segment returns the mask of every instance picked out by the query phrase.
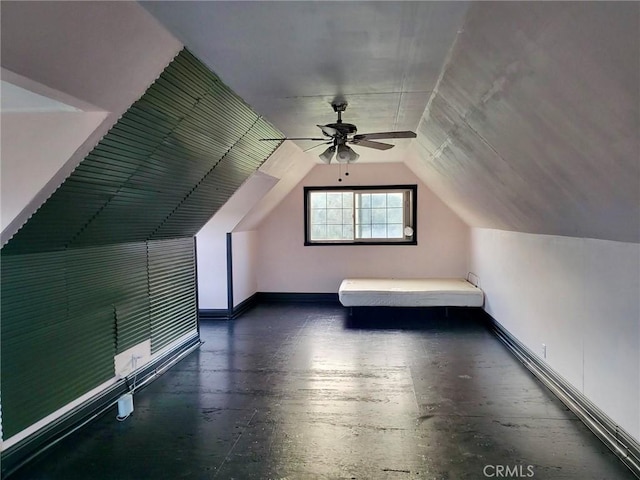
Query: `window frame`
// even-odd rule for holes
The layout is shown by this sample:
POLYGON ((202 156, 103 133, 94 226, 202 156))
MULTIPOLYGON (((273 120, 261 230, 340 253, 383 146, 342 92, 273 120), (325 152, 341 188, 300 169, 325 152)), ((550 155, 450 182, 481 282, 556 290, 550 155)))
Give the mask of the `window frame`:
POLYGON ((303 212, 304 218, 304 246, 360 245, 384 245, 407 246, 417 245, 417 184, 404 184, 402 185, 342 186, 306 186, 303 188, 304 202, 303 212), (359 239, 350 241, 340 240, 310 240, 310 234, 311 222, 310 193, 315 191, 338 192, 354 192, 370 191, 373 193, 391 193, 395 190, 409 190, 411 195, 409 216, 413 230, 413 235, 411 239, 407 240, 387 239, 389 240, 371 239, 373 240, 359 239))

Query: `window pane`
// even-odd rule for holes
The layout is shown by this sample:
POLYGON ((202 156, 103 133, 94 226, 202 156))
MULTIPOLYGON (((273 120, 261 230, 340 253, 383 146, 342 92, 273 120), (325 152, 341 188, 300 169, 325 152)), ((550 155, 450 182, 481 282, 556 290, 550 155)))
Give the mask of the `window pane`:
POLYGON ((327 239, 332 240, 340 240, 343 238, 342 235, 342 225, 327 225, 327 239))
POLYGON ((326 239, 326 225, 312 225, 311 230, 311 240, 322 240, 326 239))
POLYGON ((359 209, 357 210, 356 211, 356 223, 361 224, 370 224, 371 222, 371 209, 359 209))
POLYGON ((311 212, 311 221, 312 225, 317 224, 325 224, 327 219, 326 220, 326 215, 327 211, 324 209, 313 209, 311 212))
POLYGON ((329 192, 325 195, 327 195, 327 208, 341 208, 342 206, 342 192, 329 192))
POLYGON ((369 225, 358 225, 357 228, 358 234, 358 238, 364 238, 362 239, 371 238, 371 226, 369 225))
POLYGON ((403 224, 388 224, 387 227, 387 237, 390 238, 402 238, 404 237, 403 232, 403 224))
POLYGON ((387 221, 390 223, 397 223, 402 224, 403 222, 403 209, 401 208, 390 208, 388 209, 387 210, 387 221))
POLYGON ((342 223, 351 225, 353 222, 353 211, 350 209, 346 208, 342 210, 343 219, 342 217, 342 223))
POLYGON ((374 193, 376 194, 371 194, 371 204, 373 208, 381 208, 386 207, 386 203, 387 195, 386 193, 374 193))
POLYGON ((366 187, 362 189, 328 189, 323 191, 305 187, 308 201, 308 230, 304 238, 310 242, 350 242, 356 240, 408 243, 415 242, 415 236, 406 237, 403 230, 407 224, 411 226, 416 212, 406 210, 411 200, 413 189, 407 188, 387 189, 383 187, 366 187))
POLYGON ((326 193, 324 192, 311 192, 310 195, 311 203, 311 207, 314 208, 326 208, 326 193))
POLYGON ((372 223, 382 224, 387 222, 387 210, 383 208, 375 208, 370 211, 372 212, 371 219, 372 219, 372 223))
POLYGON ((388 193, 387 196, 387 206, 390 207, 402 207, 403 205, 403 200, 404 194, 402 193, 388 193))
POLYGON ((386 224, 373 224, 372 227, 372 238, 386 238, 387 234, 387 228, 386 224))
POLYGON ((342 224, 342 209, 336 208, 326 209, 326 222, 329 224, 342 224))

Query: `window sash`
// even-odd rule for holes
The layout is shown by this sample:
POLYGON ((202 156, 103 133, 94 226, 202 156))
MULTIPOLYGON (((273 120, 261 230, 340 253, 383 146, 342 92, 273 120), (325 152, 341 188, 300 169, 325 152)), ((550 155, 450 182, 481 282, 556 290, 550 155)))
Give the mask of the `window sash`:
POLYGON ((402 185, 400 186, 364 187, 305 187, 305 245, 344 244, 416 244, 415 225, 416 185, 402 185), (405 235, 406 226, 413 228, 413 235, 405 235))

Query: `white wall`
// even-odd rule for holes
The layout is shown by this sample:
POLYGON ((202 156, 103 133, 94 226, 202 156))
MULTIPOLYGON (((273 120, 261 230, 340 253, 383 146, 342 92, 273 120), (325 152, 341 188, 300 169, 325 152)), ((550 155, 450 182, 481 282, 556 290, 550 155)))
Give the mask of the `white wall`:
POLYGON ((257 252, 258 240, 256 231, 248 231, 244 232, 234 232, 232 235, 233 246, 232 251, 233 275, 233 306, 236 306, 257 292, 257 278, 256 274, 257 252))
POLYGON ((248 264, 243 255, 253 260, 253 250, 249 243, 254 241, 256 227, 276 206, 310 169, 314 164, 309 155, 302 152, 298 146, 286 140, 232 196, 197 234, 199 309, 227 309, 227 285, 226 232, 247 232, 248 236, 234 235, 234 245, 232 249, 234 260, 234 283, 234 306, 256 292, 254 263, 248 264), (245 251, 245 246, 251 250, 245 251))
POLYGON ((579 238, 528 234, 487 229, 474 228, 471 232, 471 269, 480 277, 480 285, 486 293, 486 311, 542 359, 542 343, 547 344, 547 363, 635 438, 640 439, 640 244, 579 238))
POLYGON ((210 222, 196 235, 198 290, 198 308, 203 309, 227 309, 227 274, 226 243, 226 228, 218 227, 210 222))
POLYGON ((258 227, 257 272, 257 291, 274 292, 303 292, 326 293, 337 292, 341 280, 347 276, 466 277, 468 261, 469 228, 446 206, 402 163, 368 164, 355 164, 350 167, 350 175, 338 183, 339 165, 317 165, 283 200, 258 227), (382 185, 387 184, 418 184, 418 246, 304 246, 303 186, 368 185, 382 185))
POLYGON ((2 147, 1 204, 1 229, 4 230, 8 225, 62 167, 107 116, 107 112, 48 112, 46 113, 10 113, 1 115, 2 147))
POLYGON ((268 191, 269 192, 279 180, 261 172, 255 172, 231 197, 213 216, 196 235, 198 278, 198 300, 200 309, 227 309, 227 261, 226 234, 232 231, 242 219, 268 191))
POLYGON ((102 110, 120 114, 142 95, 148 86, 182 48, 182 44, 137 2, 2 2, 2 67, 57 91, 91 104, 102 110))

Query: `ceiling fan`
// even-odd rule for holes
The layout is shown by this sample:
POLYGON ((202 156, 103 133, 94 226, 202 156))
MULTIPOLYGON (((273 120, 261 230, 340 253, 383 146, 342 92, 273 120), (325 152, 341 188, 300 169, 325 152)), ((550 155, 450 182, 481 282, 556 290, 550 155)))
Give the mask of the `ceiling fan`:
POLYGON ((334 112, 338 114, 337 122, 325 125, 317 125, 321 130, 323 137, 293 137, 274 139, 260 139, 264 141, 299 140, 321 141, 324 144, 330 145, 324 152, 319 155, 320 159, 325 163, 329 164, 335 155, 338 163, 351 163, 356 161, 361 156, 346 144, 350 144, 380 150, 387 150, 394 147, 394 145, 375 141, 381 139, 412 138, 416 138, 416 133, 408 131, 383 132, 363 134, 357 134, 357 127, 352 124, 342 122, 342 114, 346 109, 348 102, 334 102, 332 105, 334 112))

